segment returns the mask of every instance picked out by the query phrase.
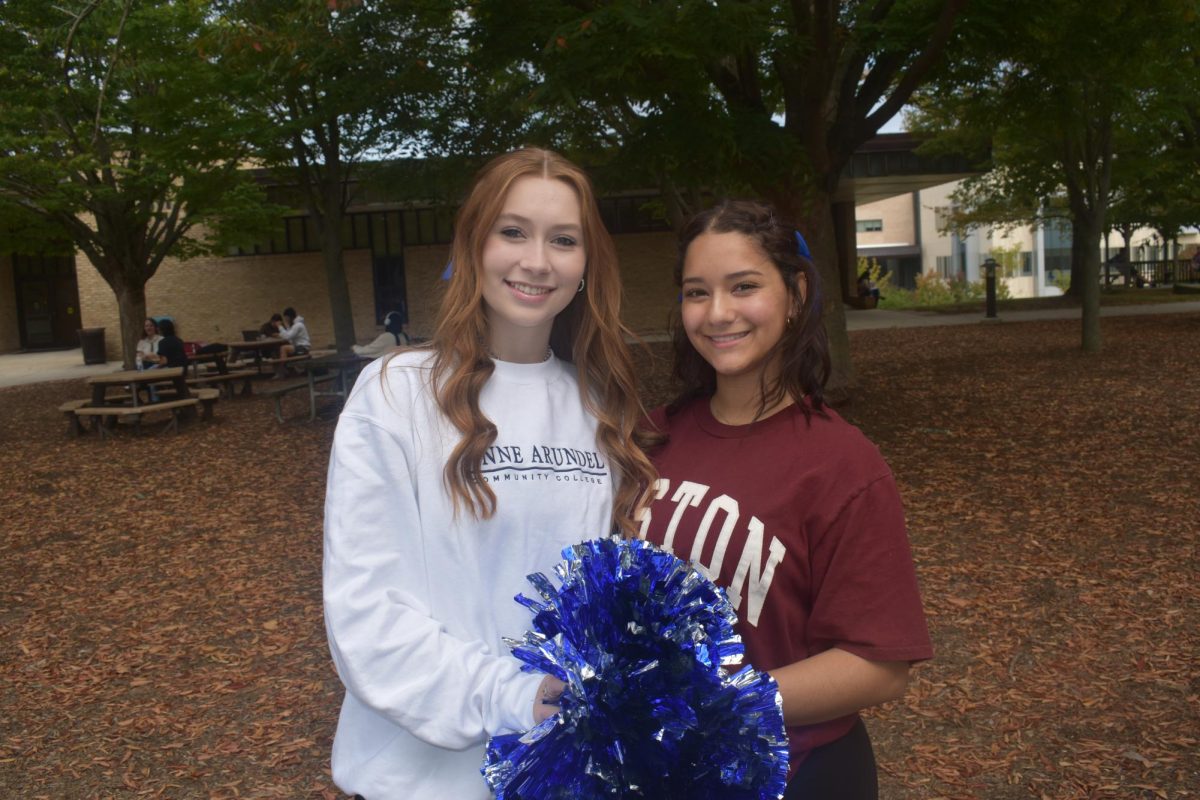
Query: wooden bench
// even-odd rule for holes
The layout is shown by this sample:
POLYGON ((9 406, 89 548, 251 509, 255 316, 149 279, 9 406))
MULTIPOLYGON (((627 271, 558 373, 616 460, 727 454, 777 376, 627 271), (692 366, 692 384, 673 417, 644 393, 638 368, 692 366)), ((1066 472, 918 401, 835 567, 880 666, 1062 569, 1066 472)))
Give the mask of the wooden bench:
POLYGON ((193 393, 194 397, 199 401, 202 407, 202 418, 207 421, 213 419, 213 408, 221 393, 220 389, 216 388, 198 388, 193 393))
POLYGON ((81 423, 81 418, 74 412, 81 408, 87 407, 91 400, 87 399, 67 401, 59 406, 59 411, 65 415, 68 421, 68 435, 79 436, 85 433, 81 423))
POLYGON ((304 361, 336 354, 336 350, 323 349, 319 350, 314 349, 302 355, 295 355, 284 358, 263 358, 261 364, 275 366, 285 366, 290 363, 300 361, 304 361))
POLYGON ((234 395, 234 382, 242 381, 242 395, 247 396, 252 394, 251 380, 259 374, 253 370, 238 370, 224 373, 208 373, 186 379, 187 385, 202 387, 218 384, 218 389, 224 390, 227 397, 231 399, 234 395))
POLYGON ((73 413, 79 417, 93 417, 99 422, 97 426, 103 440, 110 434, 109 425, 121 419, 127 419, 133 424, 136 434, 141 432, 141 418, 146 414, 163 411, 171 411, 171 418, 162 431, 164 433, 170 430, 178 431, 179 414, 184 409, 197 407, 201 402, 199 396, 183 399, 138 406, 88 406, 76 408, 73 413))
MULTIPOLYGON (((284 422, 282 410, 282 401, 286 395, 296 391, 308 389, 309 383, 307 379, 273 385, 259 390, 258 394, 274 398, 275 404, 275 416, 280 423, 284 422)), ((337 376, 333 374, 315 376, 314 385, 319 386, 329 383, 335 380, 337 376)))

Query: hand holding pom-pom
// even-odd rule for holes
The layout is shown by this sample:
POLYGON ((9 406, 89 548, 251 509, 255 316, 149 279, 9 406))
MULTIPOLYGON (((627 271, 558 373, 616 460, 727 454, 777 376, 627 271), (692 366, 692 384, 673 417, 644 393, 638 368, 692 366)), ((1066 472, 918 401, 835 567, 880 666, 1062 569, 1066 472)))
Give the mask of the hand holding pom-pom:
POLYGON ((562 585, 556 590, 542 574, 529 576, 544 602, 516 597, 534 612, 534 630, 509 643, 526 668, 547 672, 535 704, 535 727, 524 734, 493 737, 482 772, 500 800, 567 798, 666 798, 756 800, 781 797, 785 788, 788 747, 777 688, 770 676, 747 667, 730 676, 721 668, 741 660, 742 646, 732 627, 737 618, 723 592, 693 567, 644 542, 603 539, 568 548, 556 572, 562 585))
POLYGON ((553 675, 546 675, 539 686, 534 703, 534 710, 533 714, 535 726, 536 725, 560 712, 560 707, 556 704, 559 700, 565 687, 564 683, 553 675))

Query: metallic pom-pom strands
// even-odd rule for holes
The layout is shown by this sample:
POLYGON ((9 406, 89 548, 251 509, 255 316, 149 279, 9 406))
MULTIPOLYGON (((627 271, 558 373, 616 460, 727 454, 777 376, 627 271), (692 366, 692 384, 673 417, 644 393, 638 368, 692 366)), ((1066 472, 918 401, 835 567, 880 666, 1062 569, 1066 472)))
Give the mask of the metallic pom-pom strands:
POLYGON ((553 674, 568 684, 559 704, 562 712, 525 733, 492 737, 482 772, 499 800, 638 798, 705 800, 759 800, 782 797, 786 782, 788 746, 776 684, 770 676, 747 667, 730 676, 721 667, 741 660, 743 645, 732 629, 737 618, 723 591, 692 566, 645 542, 602 539, 567 548, 556 570, 562 588, 556 589, 541 573, 529 577, 544 603, 519 595, 516 600, 534 611, 533 629, 520 640, 506 640, 525 668, 553 674))

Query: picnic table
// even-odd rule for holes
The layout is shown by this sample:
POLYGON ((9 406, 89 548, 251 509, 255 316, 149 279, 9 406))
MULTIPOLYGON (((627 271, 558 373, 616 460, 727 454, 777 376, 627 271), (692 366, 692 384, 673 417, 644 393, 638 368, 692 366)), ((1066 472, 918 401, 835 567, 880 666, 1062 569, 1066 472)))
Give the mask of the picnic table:
POLYGON ((81 418, 91 418, 103 438, 107 437, 111 425, 121 418, 128 419, 139 432, 142 416, 150 412, 169 411, 172 417, 165 430, 178 430, 179 413, 204 403, 204 418, 211 418, 212 406, 218 394, 217 390, 202 390, 196 394, 190 393, 185 377, 185 368, 176 367, 150 370, 125 370, 89 377, 86 381, 92 392, 91 400, 70 401, 59 407, 71 421, 70 433, 82 434, 81 418), (142 403, 141 391, 152 384, 168 382, 174 387, 170 391, 172 399, 158 402, 142 403), (114 388, 125 390, 117 394, 110 392, 114 388))
POLYGON ((284 421, 282 410, 282 400, 285 395, 307 389, 309 400, 309 420, 314 420, 317 415, 317 398, 322 397, 335 397, 343 404, 358 373, 372 358, 349 353, 325 353, 297 362, 292 367, 305 372, 305 380, 267 388, 262 393, 274 397, 276 417, 280 422, 284 421))
MULTIPOLYGON (((184 374, 184 368, 175 367, 147 370, 124 370, 90 377, 85 380, 92 389, 92 397, 90 405, 95 408, 113 404, 105 400, 110 389, 129 387, 133 407, 139 407, 140 389, 154 383, 171 382, 175 386, 176 399, 185 399, 190 397, 184 374)), ((126 397, 120 397, 122 405, 126 397)))
POLYGON ((226 361, 229 351, 225 351, 198 353, 191 353, 187 355, 188 365, 191 369, 193 378, 198 378, 201 376, 200 367, 205 364, 211 364, 215 365, 217 372, 223 374, 227 372, 226 361))
POLYGON ((261 371, 265 352, 278 348, 288 341, 280 337, 268 337, 251 341, 231 342, 227 344, 231 354, 231 360, 237 360, 244 352, 253 356, 255 370, 261 371))

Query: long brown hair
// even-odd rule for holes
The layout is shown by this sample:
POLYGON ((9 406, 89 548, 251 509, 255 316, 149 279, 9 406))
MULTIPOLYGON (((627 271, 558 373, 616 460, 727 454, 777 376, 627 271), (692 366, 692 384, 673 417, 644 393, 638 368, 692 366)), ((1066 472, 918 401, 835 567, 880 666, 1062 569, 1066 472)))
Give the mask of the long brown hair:
POLYGON ((435 352, 432 374, 438 408, 463 435, 447 462, 443 478, 457 513, 461 504, 477 517, 490 518, 496 510, 496 496, 480 472, 484 454, 497 438, 497 427, 480 411, 480 392, 495 368, 488 351, 488 327, 480 277, 483 250, 487 236, 503 208, 510 187, 519 178, 531 176, 563 181, 574 191, 580 202, 586 262, 584 288, 553 321, 550 344, 556 357, 576 364, 581 401, 597 420, 597 442, 608 458, 616 488, 612 521, 626 536, 635 532, 631 516, 642 490, 655 479, 654 469, 634 440, 634 430, 645 413, 637 393, 632 358, 625 340, 629 332, 620 319, 621 289, 615 247, 601 219, 590 180, 578 167, 554 152, 530 147, 498 156, 482 168, 456 219, 452 248, 453 270, 440 309, 431 345, 435 352))
MULTIPOLYGON (((830 372, 829 347, 821 315, 823 305, 819 274, 810 258, 800 253, 796 227, 779 217, 770 205, 750 200, 726 200, 694 216, 680 233, 675 274, 676 285, 682 286, 683 269, 689 245, 703 233, 739 233, 754 242, 769 258, 779 272, 789 292, 794 322, 786 326, 780 339, 764 360, 760 383, 760 404, 756 414, 760 415, 788 394, 807 417, 811 409, 820 412, 824 404, 824 387, 830 372), (780 367, 777 379, 769 382, 767 368, 777 358, 780 367)), ((695 396, 712 396, 716 389, 716 370, 692 347, 677 312, 673 320, 674 374, 685 389, 668 407, 668 414, 673 413, 695 396)))

